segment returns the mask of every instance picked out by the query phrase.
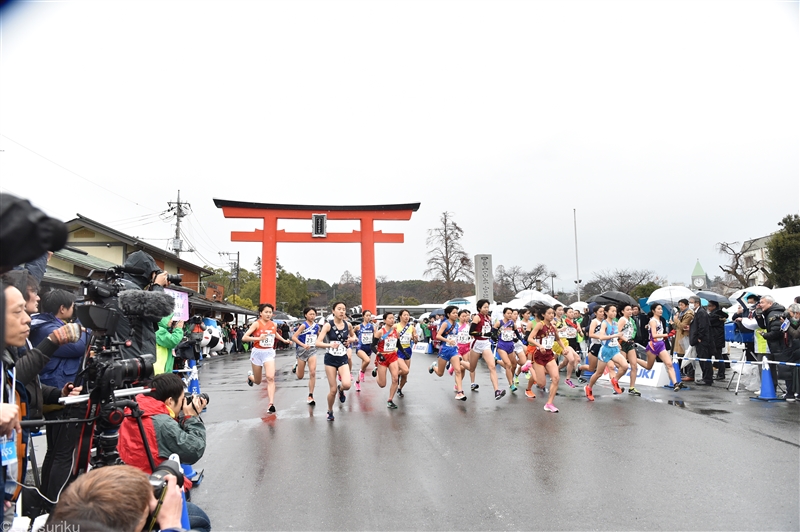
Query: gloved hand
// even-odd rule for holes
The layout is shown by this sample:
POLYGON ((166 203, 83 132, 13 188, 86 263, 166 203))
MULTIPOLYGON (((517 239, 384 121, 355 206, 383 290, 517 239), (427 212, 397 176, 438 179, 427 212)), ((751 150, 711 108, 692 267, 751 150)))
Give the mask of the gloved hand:
POLYGON ((673 330, 669 332, 667 336, 668 338, 672 338, 676 336, 676 332, 677 331, 673 330))
POLYGON ((63 345, 77 342, 81 336, 81 326, 76 323, 69 323, 53 331, 48 337, 53 342, 59 345, 63 345))

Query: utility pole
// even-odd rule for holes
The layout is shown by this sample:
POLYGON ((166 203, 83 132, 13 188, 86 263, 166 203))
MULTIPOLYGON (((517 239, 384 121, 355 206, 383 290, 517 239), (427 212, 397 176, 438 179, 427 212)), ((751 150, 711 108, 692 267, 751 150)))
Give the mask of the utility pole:
POLYGON ((234 295, 238 296, 239 288, 239 276, 240 254, 238 251, 235 253, 236 257, 236 261, 231 260, 231 257, 235 254, 231 252, 219 252, 219 256, 226 256, 229 260, 229 264, 231 268, 231 279, 233 287, 234 295))
POLYGON ((175 236, 172 242, 172 250, 178 258, 181 252, 193 252, 193 249, 183 249, 183 242, 182 242, 180 229, 181 219, 188 214, 184 207, 191 208, 190 204, 187 202, 181 202, 180 197, 180 191, 178 190, 177 202, 168 202, 169 210, 174 212, 176 217, 176 223, 175 236))
POLYGON ((582 281, 579 274, 578 251, 577 228, 576 213, 576 209, 573 209, 574 234, 575 242, 576 269, 576 280, 575 282, 577 290, 577 297, 580 302, 581 299, 581 292, 580 290, 582 281))

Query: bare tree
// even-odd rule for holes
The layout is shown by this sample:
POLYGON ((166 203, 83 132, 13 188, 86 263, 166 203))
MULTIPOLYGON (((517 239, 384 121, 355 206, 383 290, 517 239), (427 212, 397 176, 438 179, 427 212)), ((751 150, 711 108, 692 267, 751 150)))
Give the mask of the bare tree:
POLYGON ((662 286, 664 281, 660 278, 652 270, 640 270, 617 269, 613 270, 605 270, 593 273, 593 277, 587 287, 592 284, 592 291, 596 291, 600 293, 611 290, 619 291, 628 294, 638 286, 649 283, 654 283, 662 286))
POLYGON ((524 290, 535 289, 540 289, 545 285, 545 281, 555 272, 550 272, 544 264, 538 264, 530 270, 526 270, 519 266, 513 266, 506 269, 502 264, 495 269, 495 281, 504 289, 514 294, 514 295, 524 290))
MULTIPOLYGON (((454 222, 452 213, 444 212, 440 218, 440 226, 429 230, 426 244, 429 249, 427 253, 429 257, 427 261, 428 267, 425 271, 425 275, 444 282, 445 286, 449 287, 452 283, 459 280, 472 281, 473 267, 472 261, 464 250, 460 242, 463 236, 463 230, 454 222)), ((450 292, 448 287, 446 292, 450 292)))
POLYGON ((754 261, 749 257, 745 257, 751 250, 756 240, 751 240, 743 245, 739 246, 739 242, 721 242, 717 243, 716 248, 719 253, 728 257, 728 264, 719 266, 722 271, 726 274, 726 281, 722 284, 729 288, 734 288, 734 285, 738 283, 738 288, 746 287, 750 285, 750 281, 755 278, 760 268, 763 266, 760 261, 754 261))

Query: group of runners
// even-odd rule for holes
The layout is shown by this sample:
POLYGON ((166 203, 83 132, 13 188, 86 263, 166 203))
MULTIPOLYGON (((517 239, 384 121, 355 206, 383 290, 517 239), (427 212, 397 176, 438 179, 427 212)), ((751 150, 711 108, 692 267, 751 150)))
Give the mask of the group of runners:
MULTIPOLYGON (((492 321, 489 300, 478 300, 476 314, 448 305, 432 339, 440 344, 437 360, 430 365, 429 372, 442 378, 446 372, 454 378, 455 400, 467 401, 464 385, 468 373, 471 391, 479 388, 474 376, 479 362, 483 358, 488 369, 496 400, 507 395, 498 383, 497 366, 503 368, 510 392, 517 392, 521 374, 527 378, 526 397, 536 398, 533 386, 547 398, 544 411, 559 412, 554 403, 560 381, 560 370, 566 367, 565 384, 574 389, 573 376, 585 385, 584 390, 588 401, 594 401, 593 387, 608 365, 610 379, 615 395, 624 393, 618 382, 631 366, 629 396, 642 395, 634 386, 639 365, 650 370, 658 357, 664 362, 672 383, 677 381, 664 339, 674 333, 664 334, 661 318, 664 309, 659 305, 653 306, 645 361, 638 357, 635 343, 636 325, 630 305, 598 307, 588 328, 589 344, 586 364, 581 365, 582 330, 579 312, 562 306, 515 309, 505 307, 501 320, 492 321), (592 373, 588 382, 581 376, 582 372, 592 373), (496 350, 492 349, 492 336, 496 339, 496 350), (550 380, 549 389, 545 387, 547 376, 550 380)), ((372 364, 371 374, 381 388, 389 387, 387 407, 396 410, 395 395, 402 398, 411 365, 413 344, 418 341, 416 330, 408 310, 384 313, 382 325, 375 323, 371 311, 364 311, 361 324, 354 326, 346 320, 346 308, 343 302, 333 304, 333 319, 322 324, 318 323, 316 309, 304 309, 304 322, 299 325, 290 339, 284 339, 272 321, 273 305, 259 305, 259 316, 243 336, 244 342, 253 342, 247 384, 252 386, 266 380, 270 412, 275 412, 275 340, 296 343, 296 363, 293 370, 299 380, 309 371, 307 404, 315 406, 316 364, 317 348, 324 349, 324 365, 329 387, 327 397, 327 420, 334 420, 333 407, 337 399, 344 404, 347 392, 353 385, 359 393, 372 364), (360 368, 354 380, 352 370, 354 358, 360 359, 360 368)), ((684 386, 679 382, 673 386, 676 391, 684 386)))

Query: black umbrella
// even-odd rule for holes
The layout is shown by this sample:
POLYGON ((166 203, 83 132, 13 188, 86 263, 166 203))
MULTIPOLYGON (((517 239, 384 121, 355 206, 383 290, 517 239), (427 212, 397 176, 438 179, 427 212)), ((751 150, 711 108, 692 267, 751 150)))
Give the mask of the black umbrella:
POLYGON ((705 290, 696 292, 697 296, 705 299, 709 301, 715 301, 720 307, 729 306, 731 305, 729 298, 717 293, 710 291, 703 291, 705 290))
POLYGON ((436 309, 429 313, 429 317, 433 317, 439 315, 445 316, 444 315, 444 309, 436 309))
POLYGON ((586 302, 594 302, 601 305, 614 304, 623 304, 638 305, 638 302, 631 296, 619 291, 607 291, 591 297, 586 302))

